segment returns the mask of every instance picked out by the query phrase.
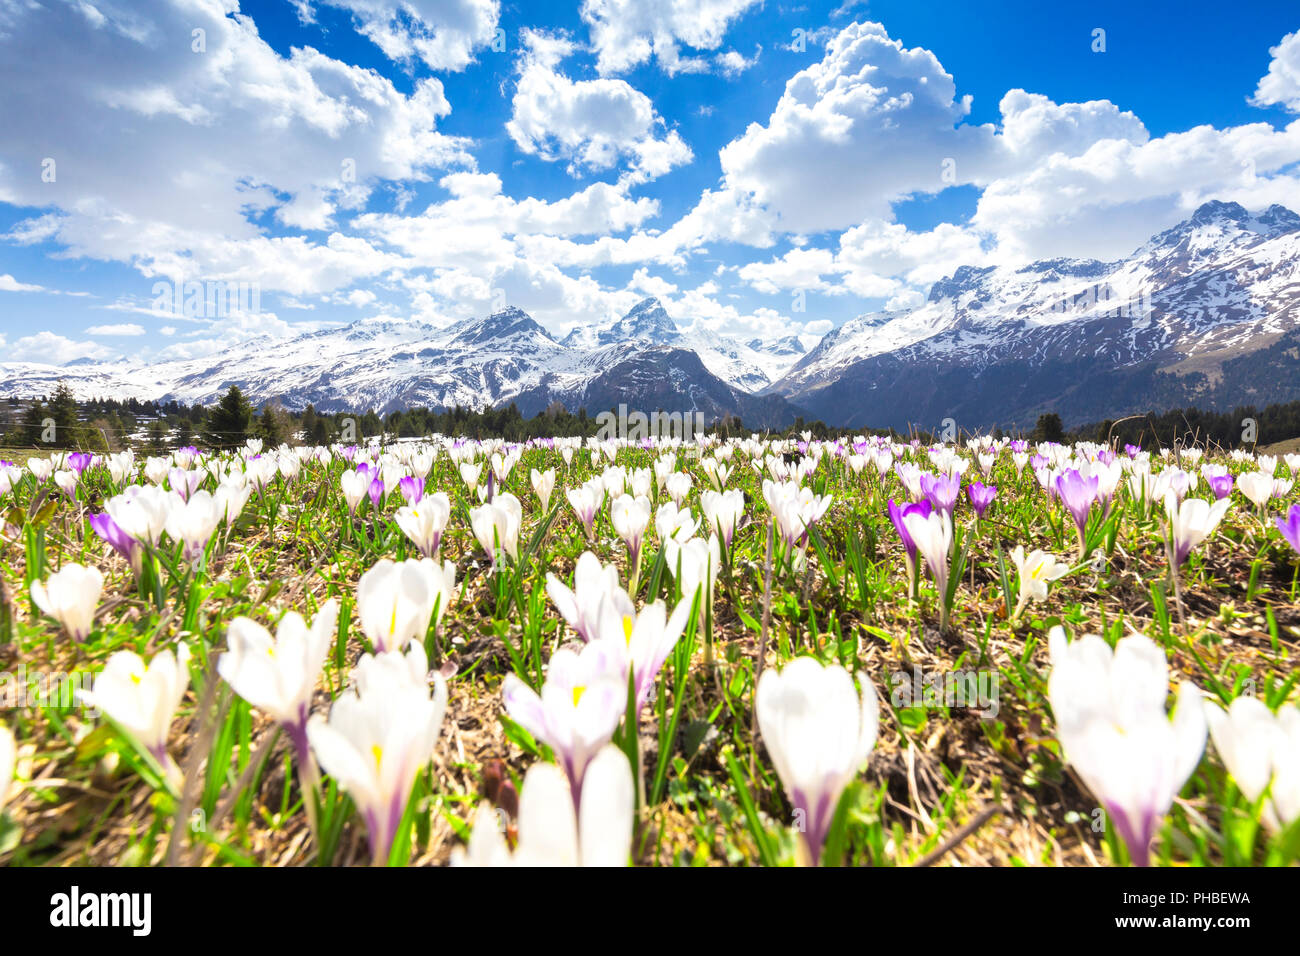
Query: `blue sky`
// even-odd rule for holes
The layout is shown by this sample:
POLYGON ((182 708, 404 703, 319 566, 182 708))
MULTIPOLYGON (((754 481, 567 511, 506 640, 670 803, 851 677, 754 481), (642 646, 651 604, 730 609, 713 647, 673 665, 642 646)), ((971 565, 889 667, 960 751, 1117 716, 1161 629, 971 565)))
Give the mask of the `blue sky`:
POLYGON ((678 322, 745 338, 799 333, 809 340, 862 312, 916 306, 933 282, 963 264, 983 265, 1062 255, 1118 258, 1210 197, 1300 209, 1300 13, 1293 4, 1121 4, 834 2, 590 0, 561 4, 458 0, 148 0, 48 0, 40 4, 0 3, 0 55, 7 91, 0 110, 0 362, 196 358, 240 342, 374 319, 446 324, 508 303, 529 311, 555 333, 619 315, 644 295, 657 294, 678 322), (228 310, 167 311, 158 292, 235 282, 257 294, 228 310))

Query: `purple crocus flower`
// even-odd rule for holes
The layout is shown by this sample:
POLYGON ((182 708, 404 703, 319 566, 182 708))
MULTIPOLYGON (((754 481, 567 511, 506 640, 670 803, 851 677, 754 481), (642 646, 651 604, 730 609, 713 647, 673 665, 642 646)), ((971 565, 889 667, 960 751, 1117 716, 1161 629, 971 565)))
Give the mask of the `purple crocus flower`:
POLYGON ((1217 500, 1227 497, 1231 494, 1234 482, 1232 475, 1226 474, 1222 475, 1212 475, 1207 477, 1207 481, 1217 500))
POLYGON ((358 450, 358 446, 354 444, 340 448, 340 453, 344 459, 350 462, 354 461, 356 455, 358 450))
POLYGON ((927 518, 933 509, 931 502, 927 500, 916 504, 909 504, 899 505, 891 498, 888 503, 888 510, 890 518, 903 543, 909 563, 914 562, 916 555, 916 545, 906 528, 904 519, 908 514, 917 513, 927 518))
POLYGON ((1036 472, 1046 468, 1050 463, 1049 459, 1045 456, 1041 454, 1035 454, 1031 458, 1029 463, 1032 469, 1036 472))
POLYGON ((960 492, 960 480, 954 476, 923 473, 920 477, 920 483, 923 494, 936 510, 952 515, 960 492))
POLYGON ((1300 553, 1300 503, 1291 506, 1286 518, 1276 517, 1275 523, 1283 537, 1297 553, 1300 553))
POLYGON ((87 468, 91 465, 93 458, 91 454, 83 452, 75 452, 68 455, 67 462, 70 467, 79 478, 87 468))
POLYGON ((972 506, 978 518, 982 518, 985 512, 997 496, 997 486, 988 485, 978 482, 972 482, 967 488, 967 493, 972 506))
POLYGON ((386 490, 382 477, 376 472, 375 476, 372 480, 368 488, 368 492, 374 511, 380 511, 386 490))
POLYGON ((1077 469, 1069 469, 1056 478, 1056 490, 1059 498, 1074 519, 1078 532, 1081 550, 1083 545, 1084 536, 1089 514, 1098 494, 1099 480, 1096 475, 1085 479, 1077 469))
POLYGON ((1113 452, 1108 449, 1102 449, 1097 453, 1096 460, 1102 464, 1109 465, 1115 460, 1115 456, 1113 452))
POLYGON ((1140 446, 1125 443, 1125 452, 1131 459, 1135 459, 1141 451, 1140 446))
POLYGON ((418 476, 406 476, 399 481, 399 489, 404 499, 408 505, 415 505, 421 500, 424 494, 425 480, 418 476))
POLYGON ((97 535, 131 563, 133 567, 138 573, 140 545, 138 541, 123 530, 107 512, 91 515, 90 522, 91 526, 97 535))

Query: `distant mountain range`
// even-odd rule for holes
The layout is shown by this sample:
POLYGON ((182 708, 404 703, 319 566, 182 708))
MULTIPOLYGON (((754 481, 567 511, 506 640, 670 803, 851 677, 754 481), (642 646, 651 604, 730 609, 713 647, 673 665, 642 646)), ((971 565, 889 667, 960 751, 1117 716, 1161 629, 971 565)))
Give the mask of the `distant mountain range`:
POLYGON ((809 352, 796 336, 744 342, 704 330, 681 331, 655 298, 646 298, 616 322, 574 330, 559 341, 521 309, 511 308, 442 328, 412 320, 374 319, 282 340, 254 340, 202 358, 155 363, 0 363, 0 394, 46 394, 64 379, 79 397, 110 396, 212 403, 235 383, 256 403, 275 399, 289 407, 358 410, 515 404, 529 416, 556 402, 594 414, 622 403, 637 411, 700 411, 708 421, 735 413, 750 427, 783 426, 800 416, 843 427, 932 426, 949 417, 963 427, 1031 425, 1042 411, 1057 411, 1068 424, 1185 405, 1221 410, 1300 399, 1300 216, 1278 204, 1254 215, 1235 203, 1209 202, 1123 259, 1108 263, 1086 259, 1052 259, 1020 267, 961 268, 932 287, 927 302, 913 310, 864 314, 831 331, 809 352))

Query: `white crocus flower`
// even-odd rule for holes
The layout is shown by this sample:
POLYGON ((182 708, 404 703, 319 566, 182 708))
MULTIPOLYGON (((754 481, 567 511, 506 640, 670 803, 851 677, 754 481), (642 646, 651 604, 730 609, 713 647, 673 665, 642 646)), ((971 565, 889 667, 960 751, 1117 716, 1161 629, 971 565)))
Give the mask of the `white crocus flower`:
POLYGON ((629 555, 629 565, 633 568, 632 575, 634 579, 640 563, 642 544, 646 529, 650 522, 652 506, 648 498, 643 497, 637 498, 624 494, 612 502, 610 508, 611 520, 616 532, 627 547, 629 555))
POLYGON ((583 527, 585 534, 589 541, 594 539, 594 522, 604 499, 604 487, 598 478, 566 492, 566 497, 583 527))
POLYGON ((1017 546, 1010 554, 1011 559, 1017 569, 1019 582, 1018 591, 1018 601, 1012 614, 1012 618, 1017 618, 1031 601, 1045 601, 1048 593, 1048 585, 1068 573, 1070 567, 1065 562, 1061 562, 1052 554, 1036 549, 1026 555, 1023 546, 1017 546))
POLYGON ((394 517, 396 522, 405 535, 421 552, 425 557, 434 558, 438 556, 442 535, 449 521, 451 512, 450 500, 444 492, 439 491, 423 497, 415 504, 399 508, 394 517))
POLYGON ((1189 498, 1179 503, 1171 491, 1165 499, 1165 507, 1169 520, 1169 536, 1174 568, 1180 567, 1186 559, 1190 552, 1213 533, 1232 504, 1230 497, 1222 499, 1212 504, 1200 498, 1189 498))
POLYGON ((723 492, 706 491, 701 494, 700 509, 703 516, 710 529, 718 533, 725 549, 730 549, 736 528, 744 517, 745 507, 744 493, 739 490, 734 489, 723 492))
POLYGON ((354 515, 366 497, 372 480, 371 472, 367 471, 360 472, 350 469, 344 471, 340 478, 341 489, 350 515, 354 515))
MULTIPOLYGON (((357 615, 360 627, 376 653, 404 649, 411 641, 422 646, 439 595, 446 592, 446 567, 440 567, 430 559, 395 562, 389 559, 382 559, 362 575, 357 587, 357 615)), ((440 603, 444 610, 449 600, 445 599, 440 603)))
POLYGON ((1259 698, 1242 696, 1233 700, 1227 711, 1211 701, 1205 701, 1205 713, 1215 748, 1244 796, 1254 804, 1271 787, 1263 813, 1263 821, 1275 831, 1283 829, 1300 818, 1300 706, 1282 705, 1275 716, 1259 698))
POLYGON ((142 486, 133 485, 125 489, 123 493, 109 500, 105 508, 116 524, 127 534, 149 547, 155 547, 166 527, 168 516, 176 497, 154 485, 142 486))
POLYGON ((337 698, 327 720, 315 714, 308 723, 308 740, 321 766, 352 798, 367 826, 373 862, 381 865, 388 856, 416 778, 431 759, 449 697, 444 678, 433 672, 433 694, 429 694, 427 658, 421 644, 413 643, 405 656, 395 651, 361 658, 353 672, 355 687, 337 698))
POLYGON ((711 607, 721 560, 719 538, 711 534, 707 540, 696 537, 680 545, 675 538, 667 538, 664 547, 665 561, 674 577, 680 574, 682 600, 689 606, 693 601, 696 594, 700 594, 698 622, 702 628, 705 623, 707 610, 711 607))
POLYGON ((206 490, 198 490, 187 501, 174 494, 167 519, 166 532, 174 542, 183 543, 183 556, 186 561, 195 561, 203 555, 207 545, 224 515, 226 503, 218 500, 206 490))
POLYGON ((176 653, 167 649, 157 654, 147 666, 139 655, 131 651, 118 651, 110 656, 104 668, 95 678, 92 689, 77 691, 78 698, 85 706, 97 709, 106 715, 159 763, 171 787, 179 788, 182 773, 167 751, 167 740, 174 715, 189 685, 190 678, 188 667, 190 652, 187 645, 180 644, 176 653))
POLYGON ((499 563, 500 557, 499 549, 514 560, 518 560, 518 545, 522 519, 522 506, 516 497, 509 493, 496 494, 491 502, 485 503, 470 511, 471 527, 479 543, 491 558, 494 566, 499 563))
POLYGON ((44 582, 37 580, 31 584, 31 598, 41 610, 58 621, 74 641, 85 641, 93 628, 94 617, 103 589, 103 576, 97 567, 68 564, 49 576, 44 582))
POLYGON ((1207 726, 1199 689, 1187 680, 1180 685, 1177 704, 1172 721, 1165 711, 1170 679, 1164 651, 1148 638, 1137 634, 1120 639, 1113 650, 1100 635, 1085 635, 1070 643, 1059 625, 1048 634, 1052 668, 1048 680, 1048 695, 1064 755, 1111 817, 1136 864, 1145 866, 1149 859, 1149 848, 1159 823, 1198 764, 1206 742, 1207 726))
POLYGON ((584 642, 589 641, 595 637, 601 599, 606 593, 621 590, 617 567, 612 564, 604 566, 594 553, 586 551, 578 559, 574 573, 574 587, 571 589, 552 573, 548 572, 546 579, 547 594, 562 617, 584 642))
POLYGON ((538 498, 541 505, 541 512, 546 513, 549 509, 549 504, 556 480, 556 471, 552 469, 542 472, 534 468, 531 472, 530 477, 532 489, 538 498))
POLYGON ((1271 498, 1273 494, 1274 480, 1272 474, 1261 471, 1244 473, 1237 480, 1237 489, 1249 500, 1258 507, 1263 508, 1271 498))
POLYGON ((859 693, 849 672, 837 665, 825 666, 811 657, 797 657, 781 670, 765 669, 759 679, 756 698, 757 719, 762 739, 788 798, 794 806, 812 861, 817 864, 841 794, 866 760, 877 738, 880 705, 874 687, 865 673, 858 673, 859 693))
POLYGON ((578 653, 563 647, 552 655, 540 695, 512 673, 506 675, 503 686, 504 705, 511 718, 552 749, 569 780, 575 802, 580 798, 583 776, 591 759, 611 738, 627 707, 628 689, 616 659, 602 641, 592 640, 578 653))
POLYGON ((16 741, 11 731, 5 725, 0 725, 0 811, 2 811, 7 801, 14 775, 16 762, 16 741))
POLYGON ((454 848, 451 863, 457 866, 626 866, 631 850, 635 796, 632 771, 625 755, 613 745, 606 745, 590 762, 582 784, 579 808, 575 814, 575 804, 566 775, 552 763, 536 763, 527 770, 519 799, 518 842, 512 855, 499 826, 497 814, 485 803, 478 809, 468 848, 454 848))
POLYGON ((665 490, 676 505, 680 508, 691 491, 692 483, 690 476, 683 472, 674 472, 668 475, 664 483, 665 490))
POLYGON ((228 650, 218 661, 218 672, 239 696, 283 726, 292 740, 301 763, 308 758, 306 727, 312 699, 337 629, 338 603, 332 597, 318 611, 310 628, 298 612, 290 611, 281 618, 274 639, 264 625, 244 616, 233 618, 227 629, 228 650))
POLYGON ((656 533, 662 545, 671 539, 683 544, 693 537, 698 527, 698 522, 694 517, 690 508, 679 508, 675 502, 667 501, 657 509, 654 522, 656 533))

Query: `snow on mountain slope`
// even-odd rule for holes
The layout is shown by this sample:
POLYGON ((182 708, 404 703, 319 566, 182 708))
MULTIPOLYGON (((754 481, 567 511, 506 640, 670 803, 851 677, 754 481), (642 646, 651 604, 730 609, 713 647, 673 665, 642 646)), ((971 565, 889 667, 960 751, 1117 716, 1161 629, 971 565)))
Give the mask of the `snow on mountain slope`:
MULTIPOLYGON (((1075 259, 1046 260, 1019 267, 958 268, 950 278, 935 283, 925 304, 909 312, 868 314, 831 332, 771 388, 819 415, 841 409, 850 382, 863 395, 884 381, 901 381, 906 370, 935 379, 953 373, 963 383, 985 379, 982 396, 971 388, 964 409, 996 422, 1016 413, 1006 394, 996 394, 988 383, 1014 365, 1024 379, 1041 369, 1070 367, 1074 376, 1140 368, 1198 378, 1178 385, 1157 378, 1120 399, 1134 408, 1165 394, 1169 401, 1194 399, 1221 380, 1221 363, 1270 344, 1300 327, 1300 217, 1278 205, 1253 215, 1236 203, 1209 202, 1198 208, 1188 220, 1154 237, 1126 258, 1112 263, 1075 259)), ((1043 381, 1016 396, 1021 405, 1051 407, 1070 383, 1043 381)), ((902 403, 880 410, 891 424, 904 420, 902 403)), ((1064 409, 1089 402, 1081 395, 1061 400, 1064 409)), ((1283 384, 1273 394, 1291 394, 1283 384)))

